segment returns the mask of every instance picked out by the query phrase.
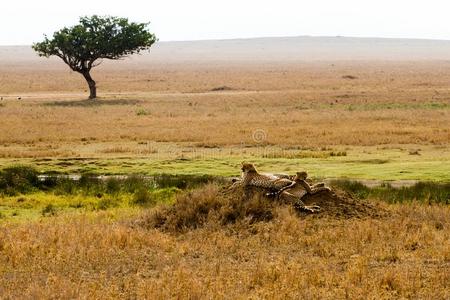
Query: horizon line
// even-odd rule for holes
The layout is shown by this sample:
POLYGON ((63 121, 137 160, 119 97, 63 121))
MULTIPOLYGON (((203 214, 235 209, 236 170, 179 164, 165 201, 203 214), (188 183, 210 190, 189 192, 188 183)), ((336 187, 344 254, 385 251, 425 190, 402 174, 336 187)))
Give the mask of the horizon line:
MULTIPOLYGON (((450 39, 426 38, 402 37, 392 37, 370 36, 357 36, 335 35, 293 35, 291 36, 288 35, 284 36, 259 36, 243 37, 223 38, 201 39, 174 40, 160 40, 156 43, 166 43, 189 42, 205 42, 222 41, 245 40, 269 39, 286 38, 336 38, 359 39, 369 39, 392 40, 404 40, 425 41, 429 41, 450 42, 450 39)), ((0 44, 0 47, 21 47, 30 46, 33 44, 0 44)))

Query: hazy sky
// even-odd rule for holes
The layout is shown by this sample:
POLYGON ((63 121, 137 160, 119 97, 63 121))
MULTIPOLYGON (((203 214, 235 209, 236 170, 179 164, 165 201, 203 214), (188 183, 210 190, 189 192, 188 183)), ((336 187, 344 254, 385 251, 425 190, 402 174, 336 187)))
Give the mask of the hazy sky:
POLYGON ((152 21, 151 28, 161 41, 180 40, 215 39, 269 36, 294 36, 303 35, 326 36, 398 37, 440 39, 450 39, 450 1, 438 0, 331 0, 277 0, 273 1, 261 0, 225 0, 219 1, 209 0, 124 0, 120 1, 102 0, 77 0, 70 1, 58 0, 0 0, 0 45, 16 45, 29 44, 42 39, 44 33, 49 35, 63 26, 76 24, 79 16, 93 14, 123 16, 133 21, 152 21))

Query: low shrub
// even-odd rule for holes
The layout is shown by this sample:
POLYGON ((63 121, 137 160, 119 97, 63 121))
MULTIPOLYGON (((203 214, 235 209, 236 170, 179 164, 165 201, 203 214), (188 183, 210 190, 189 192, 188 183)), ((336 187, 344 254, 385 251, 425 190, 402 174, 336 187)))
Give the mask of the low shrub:
POLYGON ((138 175, 130 175, 123 181, 122 185, 123 191, 130 193, 134 193, 142 189, 149 188, 151 187, 150 181, 146 179, 142 176, 138 175))
POLYGON ((117 207, 118 206, 118 202, 117 199, 115 199, 108 197, 104 197, 106 198, 102 198, 96 203, 95 208, 97 210, 106 210, 113 207, 117 207))
POLYGON ((121 182, 119 179, 112 177, 107 180, 105 184, 106 184, 105 190, 106 188, 106 193, 113 195, 115 195, 119 193, 121 189, 121 182))
POLYGON ((86 195, 102 195, 105 191, 105 186, 104 182, 95 175, 87 173, 84 173, 80 178, 78 182, 78 186, 79 186, 81 191, 86 195))
POLYGON ((3 169, 0 174, 0 193, 2 192, 8 195, 15 195, 19 193, 25 193, 29 192, 34 189, 39 187, 39 183, 38 172, 32 167, 18 165, 20 166, 14 166, 3 169))
POLYGON ((48 204, 43 208, 41 212, 42 216, 52 216, 56 215, 57 210, 55 206, 52 204, 48 204))
POLYGON ((150 192, 146 189, 144 188, 139 189, 134 195, 131 203, 134 205, 145 206, 152 206, 156 204, 156 202, 154 198, 150 192))
POLYGON ((78 183, 75 181, 71 179, 67 178, 58 178, 56 184, 54 188, 54 193, 57 195, 71 195, 76 194, 79 190, 78 183))
POLYGON ((351 180, 335 180, 330 183, 331 186, 339 188, 345 191, 350 193, 357 198, 361 199, 365 199, 369 196, 370 192, 370 188, 359 182, 351 180))
POLYGON ((216 184, 210 184, 201 188, 185 192, 177 195, 174 205, 167 205, 158 207, 150 211, 142 219, 138 221, 139 225, 148 228, 160 228, 166 231, 175 232, 182 232, 191 229, 199 228, 209 224, 223 225, 241 222, 253 223, 259 221, 268 221, 274 218, 275 212, 274 208, 280 204, 276 202, 257 194, 249 196, 245 191, 239 191, 229 194, 222 189, 224 188, 216 184))
POLYGON ((160 188, 175 187, 180 189, 193 188, 213 182, 217 182, 220 181, 219 177, 208 175, 178 175, 160 174, 154 176, 154 181, 156 186, 160 188))
POLYGON ((380 186, 370 188, 359 182, 348 180, 336 180, 331 182, 331 185, 339 188, 350 193, 360 199, 372 198, 382 200, 391 203, 398 203, 410 201, 417 201, 450 204, 450 183, 423 182, 419 182, 412 186, 406 186, 398 188, 393 187, 389 183, 385 183, 380 186))

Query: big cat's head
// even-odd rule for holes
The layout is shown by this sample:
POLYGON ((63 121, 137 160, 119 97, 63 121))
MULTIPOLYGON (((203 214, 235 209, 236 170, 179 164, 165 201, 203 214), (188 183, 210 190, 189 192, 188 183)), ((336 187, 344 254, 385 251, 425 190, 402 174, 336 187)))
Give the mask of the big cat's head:
POLYGON ((306 180, 307 176, 308 176, 307 172, 303 171, 301 172, 297 172, 296 174, 296 178, 294 179, 299 180, 306 180))
POLYGON ((251 172, 256 172, 256 169, 253 164, 249 163, 242 162, 241 164, 241 168, 242 172, 246 173, 251 172))

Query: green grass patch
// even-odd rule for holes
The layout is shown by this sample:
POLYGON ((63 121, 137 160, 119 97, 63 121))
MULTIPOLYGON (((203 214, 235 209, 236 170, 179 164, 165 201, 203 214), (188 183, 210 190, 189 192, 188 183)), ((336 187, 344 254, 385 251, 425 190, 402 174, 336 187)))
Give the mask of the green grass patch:
POLYGON ((428 203, 435 203, 450 204, 450 183, 423 182, 419 182, 412 186, 396 188, 387 183, 377 187, 368 187, 357 181, 345 180, 335 180, 330 183, 330 185, 342 189, 348 192, 358 199, 377 199, 391 203, 399 203, 413 201, 418 201, 428 203))
POLYGON ((105 195, 114 196, 124 193, 134 193, 144 190, 148 190, 170 188, 184 189, 191 188, 214 181, 221 181, 220 177, 208 175, 195 175, 191 174, 185 175, 158 174, 151 176, 145 176, 137 174, 132 174, 125 177, 110 177, 105 180, 100 178, 95 174, 83 173, 80 178, 73 178, 59 174, 55 175, 48 175, 40 180, 39 175, 35 168, 28 166, 15 166, 4 169, 0 171, 0 195, 13 196, 20 194, 26 194, 38 191, 45 191, 54 193, 56 195, 76 195, 93 196, 101 198, 105 195))
POLYGON ((141 189, 135 192, 122 192, 112 195, 108 194, 102 195, 87 195, 80 192, 77 194, 57 194, 53 191, 36 191, 25 195, 7 196, 0 196, 0 222, 14 220, 31 220, 50 217, 70 213, 86 213, 115 210, 118 209, 132 209, 138 207, 150 207, 158 203, 165 203, 169 204, 173 202, 176 194, 181 190, 175 187, 168 187, 170 188, 141 189))
MULTIPOLYGON (((17 163, 33 165, 40 172, 47 174, 53 173, 66 174, 127 175, 134 173, 149 176, 163 174, 173 176, 169 181, 178 181, 178 184, 183 185, 184 176, 236 176, 240 175, 239 166, 242 161, 246 161, 254 163, 260 171, 294 173, 299 170, 305 170, 314 178, 335 178, 391 180, 410 180, 450 182, 450 173, 447 168, 450 161, 450 152, 448 146, 398 145, 396 146, 385 146, 337 147, 333 149, 285 149, 278 147, 262 147, 231 149, 207 149, 201 156, 196 152, 183 152, 185 158, 180 158, 178 154, 167 153, 163 151, 143 157, 122 157, 31 159, 0 159, 0 167, 8 167, 17 163), (420 153, 415 156, 410 153, 420 153), (58 164, 64 162, 64 167, 58 164)), ((179 147, 171 144, 173 149, 188 151, 193 149, 179 147)), ((114 189, 113 184, 109 188, 114 189)))
POLYGON ((77 180, 59 175, 48 176, 40 181, 37 170, 28 166, 14 166, 0 171, 0 220, 13 219, 34 219, 42 217, 49 217, 73 211, 85 212, 111 210, 117 208, 150 207, 158 203, 171 203, 178 192, 182 189, 193 188, 219 179, 211 176, 177 175, 160 174, 153 177, 145 177, 141 175, 131 175, 126 178, 120 177, 113 177, 103 180, 91 174, 84 174, 77 180))

